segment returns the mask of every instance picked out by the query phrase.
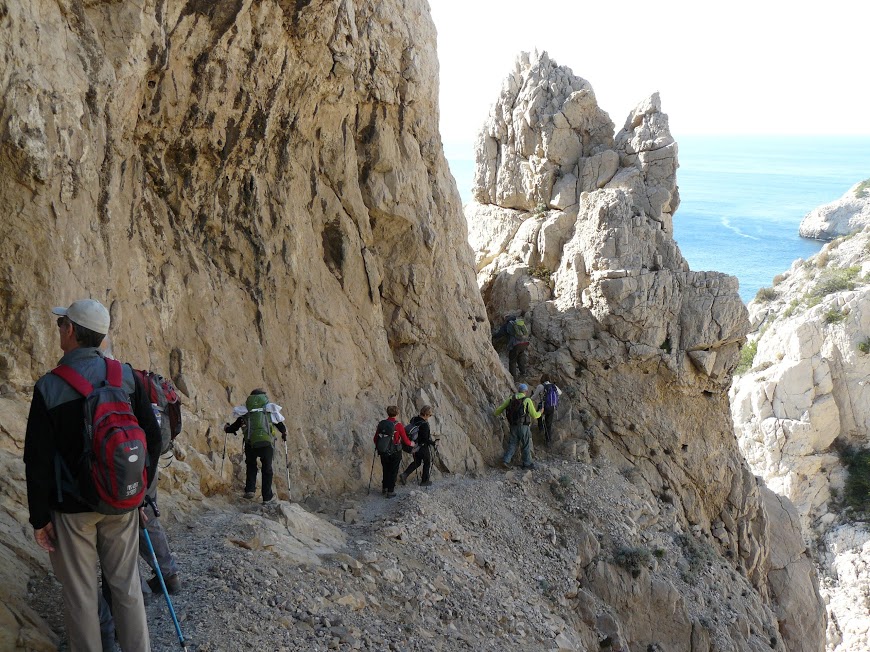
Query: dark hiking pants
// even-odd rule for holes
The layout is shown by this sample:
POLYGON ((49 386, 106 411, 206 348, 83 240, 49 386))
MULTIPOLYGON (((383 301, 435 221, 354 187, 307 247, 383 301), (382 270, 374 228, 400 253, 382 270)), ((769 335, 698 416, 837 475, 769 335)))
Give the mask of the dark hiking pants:
POLYGON ((422 465, 422 477, 421 482, 425 483, 429 481, 432 461, 432 452, 430 446, 423 445, 413 455, 413 462, 404 470, 404 475, 407 479, 414 471, 422 465))
POLYGON ((273 471, 272 464, 274 452, 274 447, 270 445, 254 448, 247 444, 245 446, 246 476, 245 493, 254 493, 256 489, 256 484, 258 468, 257 461, 259 457, 262 468, 262 497, 263 501, 268 501, 273 497, 272 487, 273 471))
POLYGON ((391 454, 381 454, 382 474, 382 488, 384 492, 394 492, 402 457, 401 452, 391 454))

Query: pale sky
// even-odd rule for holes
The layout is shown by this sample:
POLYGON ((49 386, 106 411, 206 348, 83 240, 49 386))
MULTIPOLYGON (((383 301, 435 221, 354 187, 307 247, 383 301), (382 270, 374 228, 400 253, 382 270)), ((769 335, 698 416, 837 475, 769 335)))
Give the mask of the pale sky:
POLYGON ((870 0, 819 0, 812 2, 773 0, 735 0, 713 3, 702 0, 626 0, 589 2, 585 0, 429 0, 439 39, 441 131, 448 157, 454 145, 472 143, 519 51, 546 50, 552 59, 591 83, 599 103, 620 129, 631 109, 652 92, 659 91, 675 137, 686 134, 747 133, 788 134, 870 134, 870 0))

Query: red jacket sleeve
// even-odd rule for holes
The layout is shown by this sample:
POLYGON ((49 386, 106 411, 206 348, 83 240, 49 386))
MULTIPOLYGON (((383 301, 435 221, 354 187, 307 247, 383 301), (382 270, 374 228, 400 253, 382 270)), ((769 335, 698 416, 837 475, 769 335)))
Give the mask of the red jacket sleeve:
POLYGON ((401 422, 397 422, 395 428, 394 443, 402 443, 410 447, 414 447, 414 444, 408 437, 403 424, 401 422), (395 439, 397 435, 398 439, 395 439))

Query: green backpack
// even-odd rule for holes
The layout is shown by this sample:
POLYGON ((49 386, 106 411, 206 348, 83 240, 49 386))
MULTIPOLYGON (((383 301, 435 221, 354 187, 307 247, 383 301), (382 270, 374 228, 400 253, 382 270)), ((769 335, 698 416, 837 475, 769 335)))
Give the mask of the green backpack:
POLYGON ((511 324, 511 333, 518 341, 527 341, 529 334, 529 328, 523 318, 516 318, 511 324))
POLYGON ((258 448, 273 445, 273 439, 271 417, 269 413, 265 411, 265 407, 268 403, 268 397, 264 394, 251 394, 246 400, 245 405, 248 411, 246 415, 245 430, 246 442, 253 448, 258 448))

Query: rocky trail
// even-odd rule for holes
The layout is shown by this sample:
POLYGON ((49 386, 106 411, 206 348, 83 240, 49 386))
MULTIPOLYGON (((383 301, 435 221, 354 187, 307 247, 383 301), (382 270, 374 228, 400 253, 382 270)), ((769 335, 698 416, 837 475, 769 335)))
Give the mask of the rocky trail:
MULTIPOLYGON (((601 587, 588 590, 585 568, 603 564, 614 595, 633 584, 640 601, 672 602, 675 615, 705 618, 711 628, 739 621, 759 639, 758 649, 776 649, 775 624, 749 622, 743 608, 719 610, 728 600, 713 593, 754 596, 745 577, 727 569, 708 570, 723 563, 701 547, 688 551, 676 531, 672 504, 644 505, 630 471, 539 452, 536 470, 487 470, 475 477, 435 476, 435 484, 422 490, 412 482, 389 501, 375 489, 334 501, 309 501, 308 507, 284 501, 269 505, 232 498, 210 498, 185 513, 166 504, 163 519, 183 574, 183 591, 172 598, 189 651, 270 650, 554 650, 619 649, 619 626, 600 599, 601 587), (687 614, 682 593, 707 593, 708 614, 687 614), (629 518, 612 520, 613 509, 619 509, 629 518)), ((145 594, 153 650, 181 649, 163 596, 145 594)), ((31 587, 31 605, 58 631, 62 631, 58 582, 49 578, 31 587)))

